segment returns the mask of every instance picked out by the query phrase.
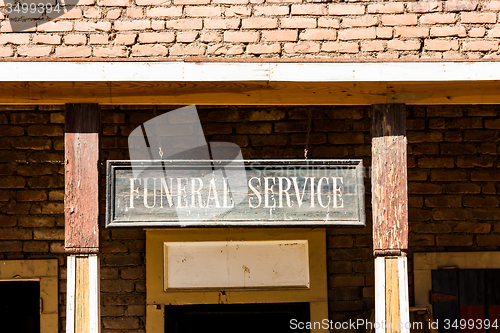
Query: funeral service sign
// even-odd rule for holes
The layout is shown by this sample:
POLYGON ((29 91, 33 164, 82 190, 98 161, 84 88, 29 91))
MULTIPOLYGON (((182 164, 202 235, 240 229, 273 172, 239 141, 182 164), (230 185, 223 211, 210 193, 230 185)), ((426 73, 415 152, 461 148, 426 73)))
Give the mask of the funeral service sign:
POLYGON ((362 160, 271 160, 215 161, 150 160, 146 161, 107 161, 107 199, 106 226, 177 227, 197 227, 290 226, 365 225, 363 169, 362 160))

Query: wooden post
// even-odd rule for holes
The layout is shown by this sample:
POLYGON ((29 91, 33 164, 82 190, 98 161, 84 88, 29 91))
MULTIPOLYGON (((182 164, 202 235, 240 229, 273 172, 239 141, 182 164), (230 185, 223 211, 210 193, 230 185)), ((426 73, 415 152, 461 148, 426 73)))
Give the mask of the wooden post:
POLYGON ((99 134, 100 130, 99 111, 97 104, 67 104, 65 115, 65 248, 68 255, 67 306, 67 316, 66 333, 100 333, 99 269, 99 259, 97 255, 99 248, 99 134))
POLYGON ((376 333, 389 332, 397 332, 408 333, 409 315, 407 272, 407 265, 406 256, 404 252, 408 247, 407 150, 406 125, 406 110, 404 104, 385 104, 383 105, 374 105, 372 109, 372 190, 373 233, 373 245, 375 258, 375 321, 378 325, 376 333))

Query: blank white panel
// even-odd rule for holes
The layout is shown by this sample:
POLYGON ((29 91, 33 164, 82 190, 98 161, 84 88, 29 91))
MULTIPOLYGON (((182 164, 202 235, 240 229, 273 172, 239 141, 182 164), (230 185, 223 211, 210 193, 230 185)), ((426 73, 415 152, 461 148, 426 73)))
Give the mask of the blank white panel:
POLYGON ((283 241, 194 242, 172 242, 164 243, 164 289, 205 289, 228 288, 309 288, 309 268, 308 245, 307 240, 287 240, 283 241))

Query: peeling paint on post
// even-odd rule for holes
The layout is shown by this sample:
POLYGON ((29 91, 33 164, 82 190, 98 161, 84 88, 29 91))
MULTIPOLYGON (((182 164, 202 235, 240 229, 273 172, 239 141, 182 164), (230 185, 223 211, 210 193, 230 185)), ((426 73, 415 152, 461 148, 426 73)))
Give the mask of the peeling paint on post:
POLYGON ((64 203, 65 211, 65 247, 67 252, 76 253, 97 253, 99 248, 99 226, 98 222, 99 212, 99 132, 100 126, 98 104, 67 104, 65 115, 65 199, 64 203))

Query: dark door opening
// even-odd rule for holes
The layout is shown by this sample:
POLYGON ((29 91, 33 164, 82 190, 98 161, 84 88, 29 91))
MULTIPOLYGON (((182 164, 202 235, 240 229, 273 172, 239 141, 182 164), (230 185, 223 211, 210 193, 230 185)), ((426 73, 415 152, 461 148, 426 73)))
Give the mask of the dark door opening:
POLYGON ((232 333, 236 332, 243 333, 309 332, 309 330, 292 329, 290 321, 295 319, 299 322, 306 322, 310 321, 309 303, 269 303, 264 304, 226 304, 204 305, 171 305, 165 306, 165 333, 196 333, 203 332, 232 333))
POLYGON ((1 331, 7 333, 40 333, 40 285, 39 281, 0 281, 0 313, 1 331))

